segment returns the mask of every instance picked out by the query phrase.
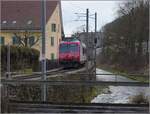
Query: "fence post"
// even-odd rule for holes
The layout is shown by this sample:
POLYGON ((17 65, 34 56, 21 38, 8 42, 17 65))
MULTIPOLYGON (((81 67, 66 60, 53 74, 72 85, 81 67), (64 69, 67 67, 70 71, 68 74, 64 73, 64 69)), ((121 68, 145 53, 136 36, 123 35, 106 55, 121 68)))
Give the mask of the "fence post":
POLYGON ((8 42, 7 49, 7 71, 6 76, 8 77, 5 77, 10 79, 11 78, 10 69, 10 44, 8 42))
POLYGON ((8 113, 9 111, 8 112, 9 107, 9 103, 8 90, 8 85, 4 85, 6 84, 2 85, 1 86, 1 90, 2 88, 1 93, 2 97, 1 98, 2 102, 1 103, 1 108, 2 106, 1 111, 3 113, 8 113))

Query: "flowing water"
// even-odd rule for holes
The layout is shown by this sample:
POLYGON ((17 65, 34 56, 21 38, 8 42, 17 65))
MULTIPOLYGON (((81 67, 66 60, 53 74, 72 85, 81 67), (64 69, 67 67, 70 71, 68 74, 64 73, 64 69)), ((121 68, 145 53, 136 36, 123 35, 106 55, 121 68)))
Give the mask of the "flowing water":
MULTIPOLYGON (((133 96, 141 94, 141 93, 146 97, 150 96, 149 88, 147 87, 139 87, 123 86, 109 86, 107 91, 110 91, 105 93, 100 94, 94 98, 91 102, 94 103, 128 103, 130 102, 130 98, 133 96)), ((132 80, 122 76, 108 75, 97 75, 96 78, 97 81, 119 81, 130 82, 134 80, 132 80)), ((110 74, 112 73, 99 69, 97 69, 97 74, 110 74)))

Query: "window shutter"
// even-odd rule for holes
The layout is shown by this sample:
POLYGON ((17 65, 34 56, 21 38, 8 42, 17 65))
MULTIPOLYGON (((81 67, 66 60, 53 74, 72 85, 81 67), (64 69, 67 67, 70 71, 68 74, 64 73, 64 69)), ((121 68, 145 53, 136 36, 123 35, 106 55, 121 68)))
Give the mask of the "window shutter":
POLYGON ((51 46, 54 46, 54 37, 51 37, 51 46))
POLYGON ((0 44, 3 45, 5 44, 5 42, 4 39, 5 41, 4 37, 0 37, 0 44))

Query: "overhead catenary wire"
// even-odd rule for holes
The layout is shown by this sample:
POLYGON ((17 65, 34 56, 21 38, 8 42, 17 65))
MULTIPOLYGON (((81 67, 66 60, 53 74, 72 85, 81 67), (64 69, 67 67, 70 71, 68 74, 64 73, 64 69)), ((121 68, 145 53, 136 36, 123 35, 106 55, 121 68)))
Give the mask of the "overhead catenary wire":
POLYGON ((73 1, 69 1, 68 3, 75 8, 79 9, 83 11, 85 11, 85 9, 84 9, 78 5, 77 7, 76 5, 71 2, 73 1))

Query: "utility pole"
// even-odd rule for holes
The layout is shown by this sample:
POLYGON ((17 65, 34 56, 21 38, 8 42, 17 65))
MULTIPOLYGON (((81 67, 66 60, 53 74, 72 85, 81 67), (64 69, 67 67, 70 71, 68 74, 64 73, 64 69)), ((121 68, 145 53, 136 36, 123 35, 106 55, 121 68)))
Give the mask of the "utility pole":
POLYGON ((87 35, 88 37, 88 33, 89 23, 89 9, 86 9, 86 29, 87 35))
MULTIPOLYGON (((43 0, 41 2, 41 22, 42 36, 42 78, 41 76, 42 80, 46 80, 46 66, 45 51, 45 32, 46 18, 46 2, 47 1, 43 0)), ((46 101, 46 84, 43 84, 42 87, 42 100, 45 101, 46 101)))
POLYGON ((87 49, 86 54, 87 52, 87 58, 86 67, 87 73, 89 71, 88 66, 88 64, 89 60, 88 62, 89 56, 89 51, 88 53, 89 48, 88 50, 89 46, 89 39, 88 35, 89 27, 89 9, 86 9, 86 36, 87 40, 86 41, 87 49))
MULTIPOLYGON (((97 13, 90 15, 89 14, 89 9, 86 9, 86 39, 85 41, 87 48, 86 55, 87 53, 87 55, 86 70, 88 74, 90 73, 91 75, 91 69, 89 69, 89 64, 92 65, 92 74, 94 72, 95 77, 96 75, 96 42, 97 32, 96 34, 97 30, 97 13), (89 41, 89 18, 94 19, 95 19, 95 35, 93 35, 94 37, 93 39, 94 41, 93 45, 92 42, 89 41), (92 56, 92 62, 90 57, 90 56, 92 56), (95 17, 90 17, 94 15, 95 15, 95 17), (94 53, 93 51, 94 49, 94 53)), ((74 13, 76 14, 80 14, 82 15, 78 17, 85 17, 85 13, 74 13)), ((85 20, 74 20, 77 21, 85 21, 85 20)), ((93 79, 91 76, 90 79, 93 79)))
POLYGON ((95 11, 95 34, 97 31, 97 13, 95 11))
POLYGON ((97 13, 95 11, 95 37, 94 41, 95 45, 95 55, 94 62, 95 74, 95 78, 96 76, 96 52, 97 40, 97 13))

